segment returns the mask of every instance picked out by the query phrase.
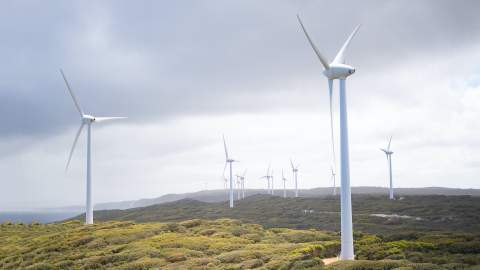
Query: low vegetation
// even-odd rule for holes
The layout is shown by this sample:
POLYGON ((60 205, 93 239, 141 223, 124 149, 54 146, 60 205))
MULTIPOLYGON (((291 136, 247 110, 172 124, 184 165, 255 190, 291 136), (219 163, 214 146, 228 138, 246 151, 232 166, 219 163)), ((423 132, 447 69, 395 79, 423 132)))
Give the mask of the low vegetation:
MULTIPOLYGON (((296 229, 309 229, 314 228, 319 230, 338 231, 340 227, 340 201, 338 196, 331 196, 312 198, 282 198, 277 196, 255 195, 235 203, 237 207, 230 209, 226 202, 209 203, 186 199, 174 202, 124 210, 115 210, 95 211, 96 220, 108 221, 165 222, 180 221, 194 218, 205 219, 232 218, 248 223, 260 224, 266 228, 281 227, 296 229)), ((480 231, 480 197, 466 196, 425 195, 421 196, 406 196, 394 201, 388 199, 386 195, 352 195, 354 231, 383 235, 400 232, 404 233, 427 232, 443 232, 458 231, 475 233, 480 231)), ((76 220, 83 220, 85 216, 81 215, 76 220)))
POLYGON ((262 225, 244 223, 238 220, 227 219, 209 220, 194 219, 179 222, 151 223, 137 223, 125 221, 101 222, 91 226, 84 226, 78 220, 55 224, 22 224, 4 223, 0 225, 0 265, 2 269, 196 269, 347 269, 351 270, 370 269, 388 270, 427 269, 480 269, 480 235, 472 233, 401 233, 384 236, 361 233, 355 233, 355 247, 358 260, 353 262, 338 262, 323 266, 322 258, 335 257, 340 249, 338 233, 318 230, 300 230, 284 228, 275 228, 265 229, 262 225))

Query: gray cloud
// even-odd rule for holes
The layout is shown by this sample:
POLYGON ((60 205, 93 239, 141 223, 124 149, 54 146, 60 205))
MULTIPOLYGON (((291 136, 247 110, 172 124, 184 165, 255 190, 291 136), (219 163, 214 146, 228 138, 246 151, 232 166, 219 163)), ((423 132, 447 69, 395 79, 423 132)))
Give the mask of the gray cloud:
MULTIPOLYGON (((378 155, 377 149, 391 133, 395 134, 395 148, 400 149, 395 170, 405 180, 404 185, 417 185, 420 172, 426 172, 425 185, 436 183, 447 185, 471 186, 478 172, 471 168, 478 156, 465 150, 479 145, 473 138, 480 136, 480 127, 472 121, 478 117, 478 73, 480 21, 477 17, 479 1, 418 1, 414 4, 404 1, 252 1, 174 1, 102 1, 50 1, 1 3, 0 12, 0 31, 3 37, 0 46, 0 112, 3 117, 0 127, 0 159, 7 178, 16 179, 5 190, 0 201, 14 205, 27 198, 53 204, 82 201, 77 191, 83 187, 82 181, 64 183, 63 166, 79 119, 58 70, 62 67, 86 112, 101 116, 129 116, 128 120, 113 126, 95 128, 95 149, 98 153, 98 190, 102 201, 138 198, 196 189, 188 184, 191 178, 216 179, 222 167, 222 153, 217 144, 221 133, 226 133, 251 173, 262 174, 269 159, 280 165, 290 155, 302 160, 307 186, 316 186, 330 166, 326 86, 319 64, 298 25, 294 14, 300 13, 317 46, 331 59, 355 25, 362 22, 362 28, 348 52, 347 61, 359 70, 349 81, 349 103, 352 147, 353 184, 383 184, 383 171, 376 165, 383 157, 378 155), (453 169, 449 163, 456 158, 465 161, 463 182, 449 183, 448 177, 453 169), (36 195, 39 185, 36 178, 44 179, 51 192, 36 195), (167 183, 157 189, 162 178, 175 179, 175 185, 167 183), (25 197, 16 196, 26 190, 25 197)), ((80 149, 68 178, 82 179, 83 154, 80 149)))
MULTIPOLYGON (((476 18, 477 2, 423 1, 412 7, 410 3, 398 1, 327 2, 259 1, 228 2, 220 1, 209 1, 201 3, 145 1, 141 4, 126 2, 75 2, 71 4, 52 1, 48 2, 4 4, 0 21, 6 42, 0 44, 0 56, 6 64, 2 69, 1 113, 8 116, 0 130, 0 136, 42 134, 60 131, 75 121, 75 113, 58 72, 58 67, 63 67, 83 105, 92 113, 128 115, 143 120, 192 114, 233 113, 245 110, 261 111, 266 109, 262 104, 278 91, 286 91, 298 85, 298 81, 319 73, 320 68, 299 29, 294 15, 299 11, 319 46, 331 58, 355 24, 362 22, 364 26, 351 51, 350 61, 370 72, 377 72, 396 62, 442 50, 446 57, 463 48, 464 44, 475 42, 480 31, 480 21, 476 18), (259 91, 268 93, 256 98, 259 91)), ((290 105, 292 109, 303 105, 301 100, 290 105)), ((279 103, 270 103, 271 109, 283 105, 279 103)))

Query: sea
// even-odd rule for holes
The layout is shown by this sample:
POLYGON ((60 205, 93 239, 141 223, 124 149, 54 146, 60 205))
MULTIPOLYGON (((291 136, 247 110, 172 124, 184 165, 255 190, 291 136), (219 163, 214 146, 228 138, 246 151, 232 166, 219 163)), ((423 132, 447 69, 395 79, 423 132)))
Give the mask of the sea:
POLYGON ((9 221, 16 223, 22 222, 25 223, 39 222, 42 223, 50 223, 60 221, 76 216, 80 214, 79 212, 36 212, 32 211, 30 212, 24 211, 19 212, 0 212, 0 223, 4 222, 9 221))

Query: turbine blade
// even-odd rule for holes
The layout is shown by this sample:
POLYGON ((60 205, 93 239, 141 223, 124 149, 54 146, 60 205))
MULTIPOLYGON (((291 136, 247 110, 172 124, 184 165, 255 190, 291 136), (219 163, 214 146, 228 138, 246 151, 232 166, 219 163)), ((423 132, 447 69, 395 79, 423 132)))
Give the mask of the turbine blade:
POLYGON ((228 155, 227 147, 224 135, 222 135, 223 139, 224 148, 226 159, 226 160, 230 159, 228 157, 228 155))
POLYGON ((390 151, 390 147, 392 138, 394 136, 391 136, 389 140, 389 141, 388 145, 387 150, 390 151))
POLYGON ((60 69, 61 74, 66 84, 68 90, 72 98, 77 109, 81 116, 83 116, 83 111, 80 106, 73 91, 70 86, 67 80, 65 75, 64 74, 62 69, 60 69))
POLYGON ((75 137, 72 147, 70 151, 68 160, 66 166, 65 171, 67 171, 73 154, 75 149, 76 144, 80 135, 85 124, 82 122, 79 129, 78 130, 75 137))
POLYGON ((95 117, 95 122, 103 122, 111 120, 127 119, 126 118, 128 117, 95 117))
POLYGON ((291 159, 290 160, 291 165, 293 171, 295 168, 291 159))
POLYGON ((224 167, 223 172, 223 176, 225 179, 225 171, 227 166, 227 162, 226 161, 224 167))
POLYGON ((359 29, 361 25, 358 25, 353 31, 347 39, 337 54, 334 60, 333 59, 333 63, 342 64, 346 63, 345 62, 345 52, 351 41, 359 29))
POLYGON ((306 29, 303 24, 299 15, 297 13, 297 18, 299 22, 301 27, 302 27, 303 31, 307 38, 312 48, 316 54, 318 58, 326 70, 330 68, 327 58, 324 57, 320 52, 311 39, 306 29))
POLYGON ((329 101, 330 117, 331 135, 332 155, 333 161, 333 165, 336 169, 336 159, 335 146, 334 133, 333 114, 332 102, 333 90, 333 80, 329 79, 328 81, 329 87, 329 101))
POLYGON ((247 169, 246 168, 242 176, 242 177, 246 177, 245 176, 247 172, 247 169))

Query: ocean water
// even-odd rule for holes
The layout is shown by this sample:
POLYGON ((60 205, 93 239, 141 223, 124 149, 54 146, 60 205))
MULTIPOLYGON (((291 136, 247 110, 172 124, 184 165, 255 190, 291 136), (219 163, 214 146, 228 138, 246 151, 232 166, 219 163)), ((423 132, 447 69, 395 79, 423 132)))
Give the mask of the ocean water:
POLYGON ((77 212, 0 212, 0 223, 7 221, 16 222, 30 223, 35 221, 42 223, 49 223, 64 220, 75 216, 81 214, 77 212))

